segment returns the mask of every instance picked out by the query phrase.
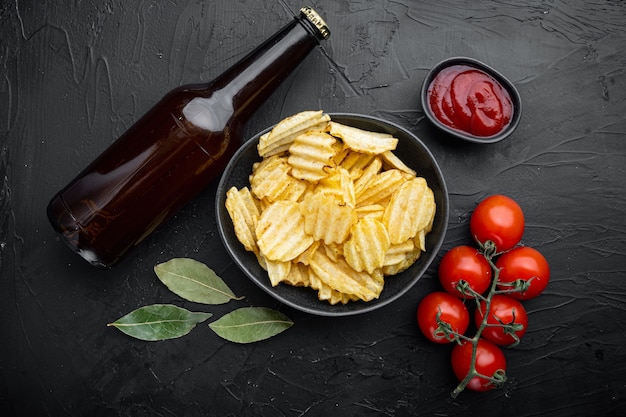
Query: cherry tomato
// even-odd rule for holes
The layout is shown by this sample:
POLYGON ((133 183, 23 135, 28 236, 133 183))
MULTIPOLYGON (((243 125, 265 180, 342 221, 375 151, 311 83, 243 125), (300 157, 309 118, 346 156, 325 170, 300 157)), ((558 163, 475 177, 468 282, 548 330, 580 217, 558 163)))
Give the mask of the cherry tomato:
MULTIPOLYGON (((479 339, 477 345, 475 367, 476 372, 482 375, 495 378, 498 382, 494 382, 483 377, 476 376, 471 379, 467 385, 468 389, 481 392, 490 390, 497 387, 505 381, 506 361, 504 354, 500 348, 487 340, 479 339)), ((452 367, 455 374, 460 382, 467 376, 470 371, 472 363, 472 353, 473 345, 468 342, 464 342, 454 347, 452 351, 451 358, 452 367)))
POLYGON ((500 268, 498 289, 502 290, 511 289, 510 284, 514 283, 518 280, 522 280, 527 281, 528 287, 525 291, 519 292, 512 292, 508 295, 521 300, 527 300, 535 297, 544 291, 548 283, 550 276, 550 270, 548 262, 542 254, 534 248, 528 247, 519 247, 501 255, 496 262, 496 267, 500 268))
POLYGON ((438 343, 448 343, 455 340, 454 335, 451 331, 462 334, 467 330, 470 320, 469 313, 465 305, 460 299, 445 292, 432 292, 423 298, 418 307, 417 312, 417 317, 418 325, 424 335, 433 342, 438 343), (439 321, 443 322, 442 324, 437 321, 439 315, 439 321))
POLYGON ((487 241, 491 241, 495 244, 497 252, 502 252, 512 248, 519 243, 523 234, 525 222, 522 210, 518 204, 512 199, 503 195, 493 195, 482 200, 475 209, 470 219, 470 230, 473 237, 479 244, 483 244, 487 241))
POLYGON ((460 298, 474 298, 474 294, 459 286, 463 280, 475 293, 482 294, 489 288, 492 276, 492 270, 487 260, 482 253, 475 248, 470 246, 458 246, 453 248, 443 256, 439 265, 438 273, 441 284, 447 292, 460 298))
MULTIPOLYGON (((528 318, 526 310, 518 300, 505 295, 495 294, 492 297, 486 321, 487 325, 481 333, 482 337, 497 345, 506 346, 517 344, 521 338, 525 333, 528 326, 528 318), (520 328, 518 330, 502 327, 503 324, 520 328)), ((475 311, 474 318, 476 326, 480 326, 485 316, 486 303, 482 300, 475 311)))

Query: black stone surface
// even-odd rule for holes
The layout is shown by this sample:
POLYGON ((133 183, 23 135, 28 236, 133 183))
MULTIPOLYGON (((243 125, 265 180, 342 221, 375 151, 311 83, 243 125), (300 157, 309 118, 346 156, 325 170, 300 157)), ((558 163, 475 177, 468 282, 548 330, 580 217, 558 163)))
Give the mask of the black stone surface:
POLYGON ((245 277, 230 260, 218 236, 213 205, 217 183, 211 186, 112 271, 97 271, 66 248, 48 225, 44 211, 49 198, 171 88, 184 83, 211 80, 291 19, 291 12, 305 5, 291 0, 255 1, 60 0, 44 2, 0 1, 0 332, 0 415, 5 416, 496 416, 619 416, 626 405, 626 53, 626 3, 619 1, 574 2, 564 1, 317 1, 312 4, 325 18, 333 33, 250 120, 246 132, 250 136, 290 114, 309 109, 366 114, 390 120, 416 133, 436 156, 447 182, 451 205, 447 237, 437 259, 453 246, 470 243, 467 221, 478 200, 500 192, 518 200, 528 219, 523 243, 541 250, 552 266, 552 280, 543 296, 526 302, 531 326, 519 347, 506 351, 509 379, 503 389, 480 394, 465 391, 454 401, 449 394, 457 384, 449 363, 450 346, 434 346, 420 334, 415 322, 416 305, 425 294, 438 288, 435 261, 422 280, 400 300, 371 313, 344 318, 317 317, 282 306, 245 277), (450 56, 467 56, 483 61, 509 78, 521 93, 524 111, 519 127, 507 140, 491 145, 458 143, 441 136, 426 120, 418 100, 422 79, 433 65, 450 56), (281 310, 294 320, 294 326, 276 338, 250 345, 237 345, 221 340, 204 324, 179 340, 149 343, 132 339, 105 325, 139 306, 155 303, 173 303, 220 316, 238 306, 264 306, 281 310), (158 281, 151 270, 156 263, 186 255, 208 264, 245 300, 208 308, 179 300, 158 281))

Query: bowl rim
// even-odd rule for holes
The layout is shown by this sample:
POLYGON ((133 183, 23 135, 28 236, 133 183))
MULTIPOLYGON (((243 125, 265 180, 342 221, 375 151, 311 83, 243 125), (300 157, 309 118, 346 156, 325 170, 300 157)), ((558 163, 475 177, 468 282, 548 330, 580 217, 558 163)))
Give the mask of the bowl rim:
MULTIPOLYGON (((362 123, 376 125, 379 131, 395 132, 412 139, 420 150, 430 161, 433 174, 437 179, 440 197, 443 203, 443 207, 437 209, 436 220, 439 224, 440 234, 430 247, 429 251, 421 255, 425 260, 418 269, 418 261, 402 273, 412 274, 405 285, 389 297, 376 299, 366 303, 361 301, 351 302, 345 305, 339 304, 333 306, 324 300, 316 300, 319 304, 319 308, 304 306, 293 300, 278 293, 275 288, 270 285, 268 276, 257 277, 234 252, 243 253, 241 243, 228 240, 226 236, 226 227, 232 229, 232 222, 226 211, 224 203, 226 192, 232 185, 228 181, 240 158, 247 152, 252 152, 251 147, 256 153, 256 145, 260 136, 271 130, 273 126, 267 128, 247 139, 231 158, 224 171, 218 184, 215 202, 215 215, 218 228, 218 232, 226 250, 235 264, 250 280, 275 299, 290 307, 303 312, 319 316, 328 316, 332 317, 349 316, 370 312, 396 301, 410 290, 428 270, 435 259, 444 242, 448 226, 449 208, 449 197, 446 183, 438 163, 430 150, 419 137, 402 127, 392 122, 376 117, 362 114, 333 112, 325 112, 334 120, 347 124, 354 123, 358 125, 362 123), (239 246, 231 248, 231 244, 239 246)), ((288 291, 309 291, 314 294, 313 290, 309 288, 293 288, 288 291)), ((249 259, 255 255, 250 252, 246 252, 249 259)))
POLYGON ((426 76, 422 84, 420 97, 423 111, 431 123, 448 134, 470 142, 477 143, 486 144, 499 142, 506 138, 515 131, 520 122, 522 114, 522 102, 519 92, 512 82, 500 72, 488 65, 474 58, 462 56, 455 56, 443 60, 433 66, 426 76), (496 134, 489 136, 477 136, 448 126, 442 123, 433 113, 428 100, 428 90, 432 81, 439 72, 443 69, 454 65, 467 65, 482 70, 494 78, 508 91, 512 101, 513 107, 513 116, 506 128, 496 134))

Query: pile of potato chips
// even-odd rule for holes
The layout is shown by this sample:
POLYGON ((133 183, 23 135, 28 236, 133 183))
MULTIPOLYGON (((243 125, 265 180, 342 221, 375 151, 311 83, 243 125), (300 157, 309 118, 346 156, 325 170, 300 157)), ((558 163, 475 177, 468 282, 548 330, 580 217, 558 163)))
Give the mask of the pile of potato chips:
POLYGON ((260 264, 268 273, 272 287, 281 283, 310 287, 318 292, 318 298, 334 304, 358 300, 369 301, 380 297, 384 283, 383 277, 396 274, 411 266, 425 249, 425 236, 431 230, 436 210, 434 196, 425 179, 418 176, 394 154, 398 140, 388 134, 371 132, 337 123, 321 111, 305 111, 284 119, 259 139, 258 151, 263 160, 253 165, 249 188, 227 190, 226 207, 233 222, 235 234, 247 251, 254 252, 260 264))

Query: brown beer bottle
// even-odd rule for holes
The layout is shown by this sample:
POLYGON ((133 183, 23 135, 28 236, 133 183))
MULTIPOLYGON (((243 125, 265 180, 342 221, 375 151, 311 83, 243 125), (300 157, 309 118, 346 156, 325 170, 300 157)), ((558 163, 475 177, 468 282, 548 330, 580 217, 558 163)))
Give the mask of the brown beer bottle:
POLYGON ((52 225, 69 247, 93 265, 102 268, 109 268, 220 175, 231 157, 240 145, 243 125, 255 111, 321 40, 329 36, 328 28, 318 14, 310 8, 303 8, 294 20, 213 81, 205 84, 185 85, 172 90, 65 187, 52 198, 47 208, 47 215, 52 225))

